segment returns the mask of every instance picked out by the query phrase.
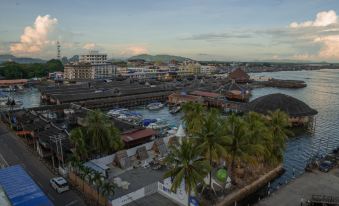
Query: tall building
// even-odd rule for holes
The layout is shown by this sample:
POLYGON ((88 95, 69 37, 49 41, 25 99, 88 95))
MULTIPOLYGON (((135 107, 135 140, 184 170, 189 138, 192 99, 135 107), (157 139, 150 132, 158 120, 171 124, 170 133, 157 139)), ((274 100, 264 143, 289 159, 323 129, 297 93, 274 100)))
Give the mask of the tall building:
POLYGON ((80 55, 80 59, 79 60, 80 62, 84 62, 94 64, 105 64, 107 61, 107 54, 101 54, 97 51, 89 51, 89 53, 88 54, 84 54, 80 55))

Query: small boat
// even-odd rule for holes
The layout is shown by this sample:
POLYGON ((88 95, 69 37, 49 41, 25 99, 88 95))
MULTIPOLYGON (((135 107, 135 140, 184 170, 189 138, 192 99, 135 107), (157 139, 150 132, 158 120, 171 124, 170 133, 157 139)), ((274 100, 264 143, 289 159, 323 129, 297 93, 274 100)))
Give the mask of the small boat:
POLYGON ((127 112, 129 110, 124 108, 123 108, 119 108, 117 109, 113 109, 108 112, 107 115, 111 116, 116 117, 120 116, 123 112, 127 112))
POLYGON ((181 111, 181 106, 179 105, 180 106, 176 106, 169 110, 171 111, 168 111, 172 114, 175 114, 181 111))
POLYGON ((156 110, 160 109, 164 107, 164 104, 163 104, 159 102, 154 102, 156 103, 151 103, 147 105, 147 108, 150 110, 156 110))
POLYGON ((147 127, 147 128, 156 129, 163 129, 168 128, 169 124, 166 122, 168 121, 157 119, 157 121, 153 123, 150 123, 147 127))

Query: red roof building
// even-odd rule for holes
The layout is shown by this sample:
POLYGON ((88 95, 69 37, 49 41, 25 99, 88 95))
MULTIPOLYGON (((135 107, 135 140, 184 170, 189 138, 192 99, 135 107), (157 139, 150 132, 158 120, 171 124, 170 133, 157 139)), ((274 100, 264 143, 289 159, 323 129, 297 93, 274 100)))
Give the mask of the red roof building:
POLYGON ((200 91, 194 91, 189 94, 193 95, 198 96, 206 98, 215 98, 222 97, 222 95, 217 93, 210 92, 200 91))
POLYGON ((128 132, 122 135, 122 137, 126 147, 129 148, 142 144, 148 141, 156 134, 154 130, 149 128, 145 128, 147 129, 136 130, 128 132))
POLYGON ((26 79, 14 79, 12 80, 0 80, 0 86, 6 86, 19 85, 23 85, 27 84, 28 80, 26 79))

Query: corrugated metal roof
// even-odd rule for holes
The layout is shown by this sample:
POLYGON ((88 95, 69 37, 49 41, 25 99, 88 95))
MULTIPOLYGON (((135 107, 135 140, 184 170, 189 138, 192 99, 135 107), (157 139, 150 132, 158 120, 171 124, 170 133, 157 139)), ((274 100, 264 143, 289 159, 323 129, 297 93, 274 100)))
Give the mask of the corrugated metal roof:
POLYGON ((14 166, 8 167, 0 170, 0 185, 2 186, 6 193, 13 206, 53 206, 53 204, 43 192, 35 183, 32 179, 20 165, 16 165, 14 166))

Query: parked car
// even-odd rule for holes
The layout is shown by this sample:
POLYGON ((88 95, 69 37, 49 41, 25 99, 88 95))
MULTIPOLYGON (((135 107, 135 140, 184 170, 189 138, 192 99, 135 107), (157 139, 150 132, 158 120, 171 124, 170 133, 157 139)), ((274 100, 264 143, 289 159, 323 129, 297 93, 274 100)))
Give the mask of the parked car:
POLYGON ((330 172, 328 171, 334 167, 334 163, 330 161, 326 161, 328 160, 321 162, 319 166, 319 170, 323 172, 330 172))
POLYGON ((69 186, 67 180, 62 177, 55 177, 51 179, 50 178, 50 183, 52 187, 53 188, 59 193, 61 193, 69 190, 69 186))

